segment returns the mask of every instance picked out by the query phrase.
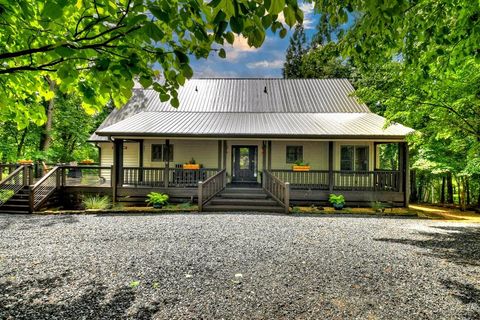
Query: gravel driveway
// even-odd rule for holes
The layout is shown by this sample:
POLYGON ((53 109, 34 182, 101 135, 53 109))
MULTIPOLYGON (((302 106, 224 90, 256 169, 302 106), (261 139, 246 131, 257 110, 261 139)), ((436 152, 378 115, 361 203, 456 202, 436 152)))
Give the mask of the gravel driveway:
POLYGON ((260 214, 173 214, 168 215, 64 216, 0 216, 0 319, 181 319, 190 318, 262 319, 266 318, 331 319, 480 319, 480 225, 424 220, 353 217, 264 215, 260 214))

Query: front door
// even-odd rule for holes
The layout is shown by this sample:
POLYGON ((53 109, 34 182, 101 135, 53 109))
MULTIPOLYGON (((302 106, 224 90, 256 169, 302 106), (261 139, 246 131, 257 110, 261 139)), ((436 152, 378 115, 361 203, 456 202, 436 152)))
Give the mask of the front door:
POLYGON ((256 182, 257 158, 257 154, 258 146, 232 146, 233 163, 232 182, 256 182))

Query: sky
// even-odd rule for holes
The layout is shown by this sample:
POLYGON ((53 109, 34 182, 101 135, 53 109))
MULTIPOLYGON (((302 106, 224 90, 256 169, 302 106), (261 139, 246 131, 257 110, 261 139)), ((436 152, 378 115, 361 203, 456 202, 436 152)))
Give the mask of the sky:
MULTIPOLYGON (((267 36, 262 46, 258 48, 249 47, 246 39, 236 35, 233 45, 226 44, 225 49, 228 56, 224 59, 218 57, 217 53, 212 52, 209 58, 197 60, 194 57, 191 62, 194 72, 194 78, 221 77, 245 77, 249 78, 256 77, 264 78, 271 77, 282 77, 282 70, 285 59, 285 55, 289 42, 290 37, 293 32, 293 27, 284 39, 281 39, 278 33, 274 34, 270 31, 267 32, 267 36)), ((313 4, 304 3, 300 6, 304 13, 304 27, 309 41, 314 33, 319 17, 313 10, 313 4)), ((281 21, 284 16, 280 16, 281 21)))

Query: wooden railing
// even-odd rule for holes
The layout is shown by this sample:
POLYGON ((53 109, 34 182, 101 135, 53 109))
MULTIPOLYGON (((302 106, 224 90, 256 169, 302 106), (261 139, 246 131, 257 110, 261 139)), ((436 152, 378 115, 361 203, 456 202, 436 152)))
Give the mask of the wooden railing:
POLYGON ((61 186, 99 186, 111 187, 112 166, 85 165, 72 166, 68 165, 63 165, 60 167, 61 173, 61 186))
POLYGON ((199 181, 204 181, 218 173, 218 169, 214 168, 203 168, 196 170, 191 170, 180 168, 159 168, 124 167, 122 177, 122 185, 134 186, 161 187, 187 187, 196 188, 199 181))
POLYGON ((204 181, 198 181, 198 203, 199 211, 203 211, 203 206, 209 201, 216 195, 225 189, 227 180, 226 175, 226 169, 223 169, 215 174, 204 181))
POLYGON ((26 186, 28 186, 31 181, 32 177, 31 166, 22 165, 9 174, 4 180, 0 181, 0 206, 6 203, 10 198, 21 190, 26 186))
POLYGON ((271 174, 280 180, 285 182, 289 182, 292 189, 306 189, 329 190, 329 171, 320 170, 300 171, 284 170, 278 169, 268 170, 271 174))
POLYGON ((30 188, 29 201, 30 211, 34 211, 40 208, 56 190, 60 187, 61 183, 61 172, 60 167, 54 167, 30 188))
POLYGON ((281 180, 275 176, 270 172, 264 169, 263 174, 263 189, 275 200, 284 207, 285 213, 289 213, 290 199, 290 182, 285 182, 281 180))
POLYGON ((350 191, 389 191, 398 192, 400 189, 400 171, 354 171, 356 172, 348 171, 333 171, 333 190, 350 191))

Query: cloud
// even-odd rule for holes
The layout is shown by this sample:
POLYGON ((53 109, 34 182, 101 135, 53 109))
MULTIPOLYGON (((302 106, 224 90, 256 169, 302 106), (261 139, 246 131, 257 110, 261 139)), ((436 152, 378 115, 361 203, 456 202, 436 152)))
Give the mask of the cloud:
POLYGON ((235 35, 235 39, 234 40, 233 45, 226 45, 225 47, 227 55, 227 60, 232 61, 236 61, 246 53, 258 51, 259 49, 252 47, 248 45, 248 40, 245 38, 239 35, 235 35))
POLYGON ((315 28, 315 24, 314 15, 315 15, 314 8, 314 4, 312 3, 307 3, 303 2, 299 7, 304 13, 304 18, 303 25, 305 29, 313 29, 315 28))
POLYGON ((248 63, 246 64, 247 68, 252 69, 260 69, 258 68, 265 69, 273 69, 282 68, 284 64, 284 60, 282 59, 272 60, 274 61, 265 60, 248 63))

